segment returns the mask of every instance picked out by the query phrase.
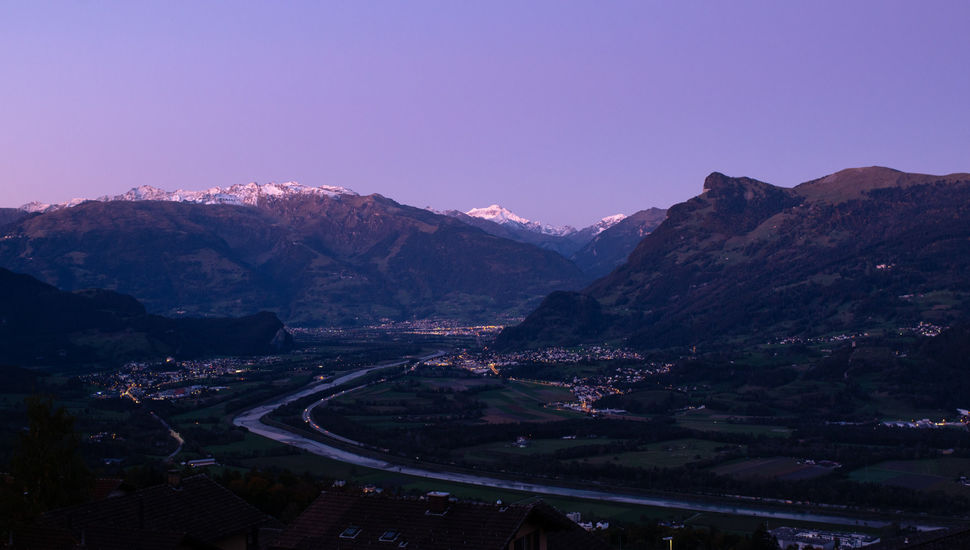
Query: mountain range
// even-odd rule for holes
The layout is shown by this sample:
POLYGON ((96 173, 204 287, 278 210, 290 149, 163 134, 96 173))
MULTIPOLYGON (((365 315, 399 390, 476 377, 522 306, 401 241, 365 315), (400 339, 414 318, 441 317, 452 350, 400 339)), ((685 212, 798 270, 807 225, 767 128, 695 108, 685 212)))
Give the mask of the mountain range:
POLYGON ((732 178, 716 172, 706 178, 701 194, 668 210, 665 221, 638 244, 626 263, 581 291, 552 293, 522 324, 503 330, 498 345, 514 347, 613 340, 645 349, 700 345, 717 341, 763 340, 872 330, 897 331, 921 322, 945 326, 967 318, 970 308, 970 173, 939 176, 906 173, 882 167, 848 169, 788 189, 748 178, 732 178))
POLYGON ((965 274, 970 266, 970 175, 931 176, 874 167, 845 170, 790 188, 714 173, 706 178, 701 194, 666 211, 652 209, 606 220, 583 230, 550 229, 498 207, 443 214, 404 205, 379 195, 362 196, 341 187, 312 188, 290 183, 169 192, 143 187, 115 197, 44 207, 42 212, 0 209, 0 265, 68 290, 102 288, 134 295, 150 312, 181 316, 243 315, 262 310, 275 311, 289 324, 350 325, 385 319, 444 318, 489 321, 531 313, 521 325, 504 330, 498 344, 509 347, 615 340, 640 348, 662 348, 754 339, 759 341, 860 331, 898 331, 922 322, 947 327, 970 314, 970 291, 965 274))
POLYGON ((246 184, 237 184, 226 188, 214 187, 199 191, 184 190, 168 191, 156 187, 145 185, 133 188, 123 194, 112 196, 105 195, 94 199, 77 198, 61 203, 54 204, 31 202, 22 206, 18 209, 30 213, 38 212, 43 213, 72 207, 91 200, 102 202, 131 201, 159 201, 182 202, 201 204, 224 204, 256 206, 262 201, 272 197, 319 196, 336 197, 341 195, 356 196, 356 192, 342 187, 330 186, 310 187, 294 182, 259 184, 253 182, 246 184))
MULTIPOLYGON (((275 311, 290 324, 349 325, 384 319, 443 318, 489 321, 506 316, 521 316, 536 306, 544 295, 557 289, 578 289, 593 279, 550 243, 574 238, 570 251, 587 244, 574 229, 561 234, 544 233, 541 225, 525 220, 518 228, 463 214, 443 215, 397 203, 379 195, 362 196, 343 187, 309 187, 292 182, 280 184, 249 184, 195 191, 167 191, 144 185, 117 196, 50 205, 37 203, 0 211, 0 266, 29 274, 64 289, 104 288, 134 295, 151 311, 170 315, 242 315, 261 310, 275 311)), ((615 260, 616 265, 634 248, 639 237, 632 237, 615 260)), ((589 236, 607 231, 608 220, 588 229, 589 236)))

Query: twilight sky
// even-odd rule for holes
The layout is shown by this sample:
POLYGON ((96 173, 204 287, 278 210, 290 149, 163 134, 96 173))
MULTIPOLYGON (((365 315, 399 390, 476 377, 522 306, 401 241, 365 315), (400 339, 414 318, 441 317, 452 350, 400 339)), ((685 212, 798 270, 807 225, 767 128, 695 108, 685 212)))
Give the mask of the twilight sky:
POLYGON ((418 206, 466 209, 498 202, 523 216, 549 223, 582 226, 608 214, 670 205, 700 193, 704 176, 714 170, 789 186, 848 167, 878 165, 934 174, 970 172, 970 1, 648 1, 364 1, 336 2, 0 2, 0 207, 121 193, 135 185, 195 189, 240 183, 296 180, 307 185, 340 185, 418 206))

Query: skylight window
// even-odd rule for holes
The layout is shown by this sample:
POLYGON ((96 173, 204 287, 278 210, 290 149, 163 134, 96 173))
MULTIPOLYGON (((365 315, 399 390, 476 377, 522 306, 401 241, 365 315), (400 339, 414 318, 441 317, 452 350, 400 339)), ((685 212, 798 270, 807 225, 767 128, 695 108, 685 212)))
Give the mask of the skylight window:
POLYGON ((362 529, 359 527, 354 526, 350 526, 343 531, 339 536, 340 538, 349 539, 353 539, 357 537, 360 533, 362 529))
POLYGON ((379 541, 386 542, 391 542, 396 540, 400 535, 399 531, 391 529, 392 530, 386 530, 379 539, 379 541))

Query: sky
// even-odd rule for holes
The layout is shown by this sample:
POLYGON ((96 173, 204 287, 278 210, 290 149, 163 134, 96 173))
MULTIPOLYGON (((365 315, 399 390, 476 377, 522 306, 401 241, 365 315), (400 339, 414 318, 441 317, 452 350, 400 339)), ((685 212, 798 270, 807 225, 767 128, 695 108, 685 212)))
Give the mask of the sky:
POLYGON ((498 203, 525 217, 547 223, 584 226, 610 214, 671 205, 699 194, 706 174, 717 171, 789 187, 849 167, 879 165, 936 175, 970 170, 970 1, 611 1, 462 1, 112 2, 81 0, 69 2, 0 2, 0 207, 120 193, 139 185, 191 190, 254 181, 346 186, 362 194, 378 193, 409 205, 464 210, 498 203))

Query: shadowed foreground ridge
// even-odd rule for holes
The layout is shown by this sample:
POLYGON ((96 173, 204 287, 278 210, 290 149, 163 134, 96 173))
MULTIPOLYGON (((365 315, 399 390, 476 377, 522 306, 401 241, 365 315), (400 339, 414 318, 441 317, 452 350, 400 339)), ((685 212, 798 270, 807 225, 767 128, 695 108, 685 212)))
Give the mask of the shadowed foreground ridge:
POLYGON ((292 345, 292 339, 274 313, 264 312, 238 318, 190 318, 174 319, 147 314, 144 307, 132 297, 105 290, 65 292, 30 277, 0 268, 0 363, 24 365, 90 363, 172 356, 184 358, 206 355, 252 355, 269 353, 286 349, 292 345))

